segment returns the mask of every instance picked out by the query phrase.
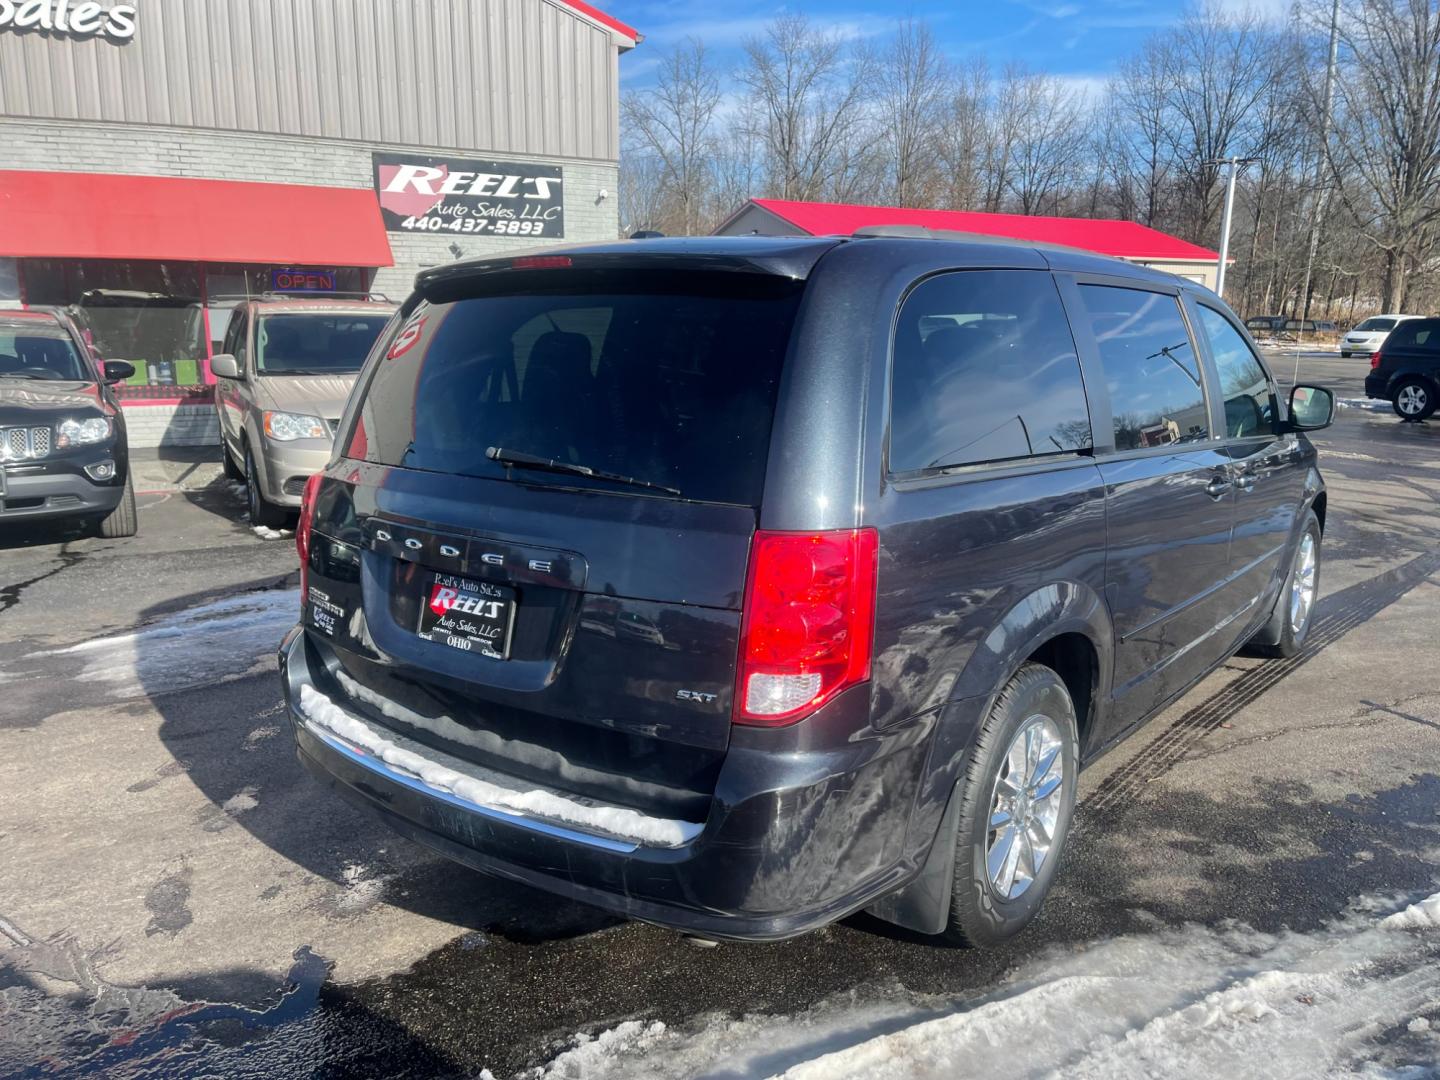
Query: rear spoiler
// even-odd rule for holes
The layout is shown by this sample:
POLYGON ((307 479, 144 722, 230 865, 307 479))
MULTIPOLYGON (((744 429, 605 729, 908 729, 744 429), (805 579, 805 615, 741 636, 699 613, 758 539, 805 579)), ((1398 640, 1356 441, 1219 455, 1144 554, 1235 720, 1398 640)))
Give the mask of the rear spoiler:
MULTIPOLYGON (((698 238, 659 238, 573 248, 551 248, 529 253, 457 262, 422 270, 415 279, 416 295, 435 303, 467 296, 483 295, 491 289, 514 289, 516 273, 526 275, 526 286, 543 288, 546 275, 557 271, 636 271, 733 273, 778 277, 796 281, 805 280, 822 255, 844 241, 835 237, 736 238, 732 240, 702 237, 698 238)), ((407 313, 416 301, 413 297, 405 306, 407 313)))

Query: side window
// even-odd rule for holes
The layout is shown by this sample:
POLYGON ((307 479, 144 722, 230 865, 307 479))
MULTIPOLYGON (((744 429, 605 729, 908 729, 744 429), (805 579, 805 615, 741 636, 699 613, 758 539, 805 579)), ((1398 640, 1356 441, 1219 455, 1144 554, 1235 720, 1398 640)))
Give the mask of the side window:
POLYGON ((1208 340, 1217 366, 1225 414, 1226 438, 1243 438, 1268 435, 1274 433, 1274 418, 1279 414, 1270 382, 1263 368, 1241 335, 1221 313, 1203 305, 1198 305, 1202 330, 1208 340))
POLYGON ((1025 270, 956 271, 928 279, 913 290, 900 310, 894 347, 889 468, 897 473, 1084 450, 1092 445, 1086 399, 1076 351, 1056 285, 1049 273, 1025 270))
POLYGON ((1206 440, 1210 434, 1200 369, 1177 298, 1170 295, 1121 287, 1082 285, 1079 290, 1099 349, 1111 401, 1116 449, 1127 450, 1206 440))
POLYGON ((1414 319, 1401 322, 1391 333, 1384 344, 1386 348, 1414 348, 1440 353, 1440 322, 1414 319))

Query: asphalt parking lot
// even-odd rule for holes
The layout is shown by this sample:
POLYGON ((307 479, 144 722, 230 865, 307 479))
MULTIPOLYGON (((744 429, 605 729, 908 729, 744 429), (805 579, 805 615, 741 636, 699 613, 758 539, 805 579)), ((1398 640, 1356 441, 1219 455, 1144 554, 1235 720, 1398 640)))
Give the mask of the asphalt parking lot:
MULTIPOLYGON (((320 789, 295 762, 274 671, 273 648, 298 611, 294 545, 256 536, 232 487, 166 476, 140 498, 140 535, 122 541, 0 534, 0 1075, 507 1075, 544 1066, 585 1034, 637 1020, 684 1031, 730 1016, 800 1013, 830 999, 880 996, 940 1007, 987 991, 1039 953, 1191 922, 1214 928, 1234 919, 1263 932, 1312 929, 1340 916, 1356 897, 1436 892, 1440 875, 1440 423, 1402 425, 1389 410, 1360 407, 1365 360, 1306 353, 1297 360, 1301 379, 1331 386, 1344 403, 1334 427, 1315 436, 1331 495, 1319 609, 1304 653, 1283 663, 1237 657, 1083 776, 1077 829, 1039 923, 1008 947, 978 954, 934 947, 861 916, 785 944, 697 949, 666 930, 628 923, 451 865, 393 835, 320 789)), ((1295 355, 1271 354, 1272 367, 1288 382, 1295 355)), ((719 1062, 708 1076, 768 1075, 719 1062)))

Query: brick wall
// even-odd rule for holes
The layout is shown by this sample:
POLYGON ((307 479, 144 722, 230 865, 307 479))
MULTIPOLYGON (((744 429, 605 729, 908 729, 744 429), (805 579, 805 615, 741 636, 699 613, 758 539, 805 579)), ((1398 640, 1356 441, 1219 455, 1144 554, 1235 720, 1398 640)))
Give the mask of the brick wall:
MULTIPOLYGON (((615 239, 618 231, 617 165, 601 161, 528 157, 484 152, 219 131, 0 117, 0 168, 162 175, 244 181, 293 183, 369 189, 373 186, 370 152, 380 150, 527 161, 563 166, 564 175, 566 243, 615 239)), ((396 265, 377 272, 375 288, 397 298, 408 293, 417 270, 455 259, 449 245, 458 243, 465 258, 544 247, 534 239, 391 233, 389 238, 396 265)))
POLYGON ((128 405, 125 409, 128 445, 133 448, 147 448, 165 446, 201 446, 218 445, 220 441, 218 421, 214 405, 208 402, 204 404, 166 405, 162 404, 128 405))

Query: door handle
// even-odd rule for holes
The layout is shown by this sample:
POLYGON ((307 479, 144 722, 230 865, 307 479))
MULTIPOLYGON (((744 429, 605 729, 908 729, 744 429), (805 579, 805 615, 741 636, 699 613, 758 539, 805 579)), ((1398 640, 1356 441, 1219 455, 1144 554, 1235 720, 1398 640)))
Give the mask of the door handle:
POLYGON ((1252 473, 1243 473, 1238 478, 1237 482, 1241 491, 1246 492, 1252 491, 1256 482, 1256 476, 1252 473))
POLYGON ((1205 489, 1206 494, 1213 498, 1218 499, 1231 490, 1232 482, 1225 476, 1216 475, 1206 484, 1205 489))

